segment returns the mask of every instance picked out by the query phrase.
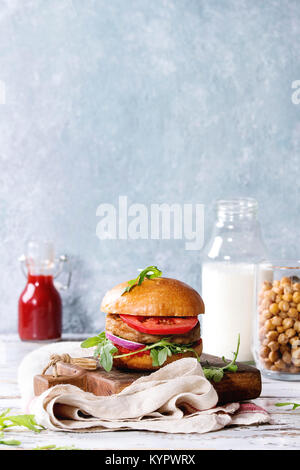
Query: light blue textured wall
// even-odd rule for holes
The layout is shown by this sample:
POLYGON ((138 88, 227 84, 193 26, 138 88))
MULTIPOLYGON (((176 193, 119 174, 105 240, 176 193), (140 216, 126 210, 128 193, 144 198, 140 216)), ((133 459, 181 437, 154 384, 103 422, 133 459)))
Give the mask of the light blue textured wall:
MULTIPOLYGON (((0 79, 6 83, 6 105, 0 105, 0 241, 1 276, 0 289, 0 331, 16 331, 17 299, 24 285, 17 261, 26 240, 33 234, 45 234, 55 240, 58 250, 72 255, 74 272, 72 288, 64 297, 64 324, 67 331, 90 331, 103 325, 103 317, 98 313, 100 300, 105 291, 117 282, 132 277, 138 268, 157 262, 164 272, 196 285, 199 253, 184 251, 184 241, 99 241, 96 236, 96 207, 103 202, 117 203, 119 195, 127 195, 129 203, 202 202, 208 205, 218 197, 251 196, 258 198, 265 241, 273 255, 299 257, 299 196, 300 106, 291 103, 292 82, 300 78, 300 4, 297 0, 0 0, 0 79)), ((212 219, 211 211, 207 205, 206 226, 208 232, 212 219)))

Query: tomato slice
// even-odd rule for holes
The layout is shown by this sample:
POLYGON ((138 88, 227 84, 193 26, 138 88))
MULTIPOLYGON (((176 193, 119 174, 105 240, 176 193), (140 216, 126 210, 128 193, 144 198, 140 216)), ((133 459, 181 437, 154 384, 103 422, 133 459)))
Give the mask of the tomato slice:
POLYGON ((198 322, 198 317, 149 317, 143 316, 125 315, 121 314, 120 317, 127 325, 136 330, 140 332, 156 335, 181 334, 185 333, 189 331, 195 327, 198 322))
MULTIPOLYGON (((142 356, 146 354, 146 355, 150 355, 150 350, 144 351, 140 353, 138 353, 135 351, 130 350, 126 348, 120 346, 114 343, 113 342, 114 346, 118 349, 118 354, 126 354, 135 352, 134 356, 138 356, 138 357, 142 356)), ((142 346, 141 349, 143 349, 142 346)))

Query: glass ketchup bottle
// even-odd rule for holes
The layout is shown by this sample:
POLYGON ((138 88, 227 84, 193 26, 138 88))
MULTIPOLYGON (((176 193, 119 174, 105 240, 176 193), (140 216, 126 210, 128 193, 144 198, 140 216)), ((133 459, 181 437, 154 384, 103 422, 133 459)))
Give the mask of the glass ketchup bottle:
MULTIPOLYGON (((61 338, 62 324, 62 303, 60 294, 54 284, 54 279, 63 271, 63 265, 67 260, 67 256, 60 256, 57 270, 56 266, 57 262, 54 255, 54 247, 52 242, 44 242, 30 241, 27 246, 27 253, 20 258, 22 269, 27 278, 27 283, 19 299, 18 310, 18 327, 20 339, 24 341, 54 341, 61 338)), ((70 272, 67 286, 60 286, 65 289, 69 287, 70 279, 70 272)))

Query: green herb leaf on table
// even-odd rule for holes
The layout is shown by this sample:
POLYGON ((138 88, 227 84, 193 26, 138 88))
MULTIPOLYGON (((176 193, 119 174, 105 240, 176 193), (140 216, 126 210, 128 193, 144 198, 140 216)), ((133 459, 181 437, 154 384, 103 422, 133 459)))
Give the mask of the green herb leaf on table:
POLYGON ((63 446, 59 447, 55 445, 46 445, 44 446, 39 446, 31 450, 39 450, 37 451, 44 450, 52 450, 50 451, 57 450, 82 450, 73 446, 63 446))
POLYGON ((277 403, 274 405, 278 407, 287 406, 292 406, 291 410, 294 410, 298 408, 299 406, 300 408, 300 404, 291 402, 287 402, 285 403, 277 403))
POLYGON ((21 426, 38 433, 44 428, 36 423, 34 415, 26 415, 28 414, 21 415, 17 415, 9 416, 8 414, 10 410, 8 409, 1 413, 0 418, 0 430, 4 430, 15 426, 21 426))
POLYGON ((123 295, 131 290, 134 286, 139 285, 141 285, 145 278, 147 279, 151 279, 159 277, 162 275, 162 271, 160 270, 155 266, 150 266, 141 271, 138 277, 129 281, 128 280, 128 285, 125 289, 122 294, 123 295))
POLYGON ((0 432, 0 444, 4 445, 13 446, 17 446, 21 445, 21 442, 17 440, 5 440, 3 439, 4 435, 4 433, 2 432, 0 432))

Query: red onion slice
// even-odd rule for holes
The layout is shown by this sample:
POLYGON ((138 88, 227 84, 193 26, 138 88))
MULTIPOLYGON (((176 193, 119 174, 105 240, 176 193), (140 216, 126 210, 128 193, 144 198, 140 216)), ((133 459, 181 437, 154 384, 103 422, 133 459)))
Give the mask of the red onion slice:
POLYGON ((129 341, 114 335, 110 333, 106 332, 106 335, 107 339, 108 339, 117 345, 119 345, 119 346, 130 350, 135 351, 144 347, 145 347, 145 344, 129 341))

